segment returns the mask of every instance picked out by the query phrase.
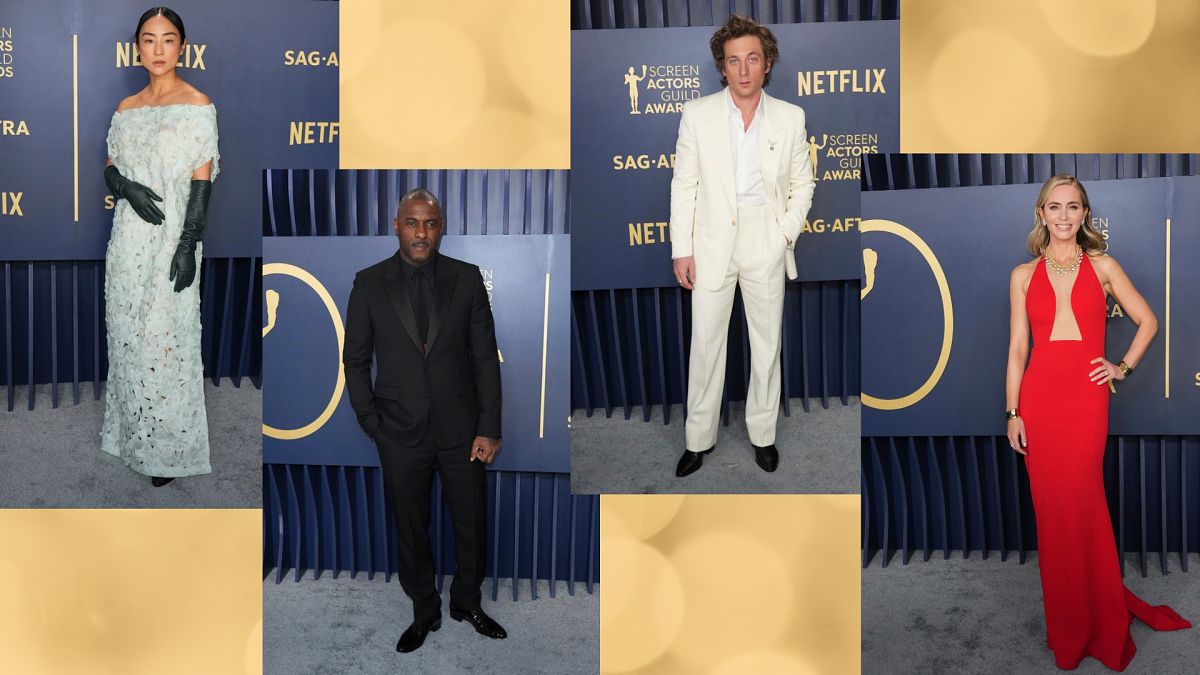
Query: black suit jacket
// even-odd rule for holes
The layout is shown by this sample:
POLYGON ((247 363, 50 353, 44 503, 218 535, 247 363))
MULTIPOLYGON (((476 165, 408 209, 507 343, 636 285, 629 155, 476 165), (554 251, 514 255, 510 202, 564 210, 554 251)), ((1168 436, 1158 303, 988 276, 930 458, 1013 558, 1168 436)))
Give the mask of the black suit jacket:
POLYGON ((347 392, 359 422, 367 433, 406 446, 416 445, 430 422, 438 445, 448 447, 471 442, 475 436, 501 437, 501 382, 495 330, 488 296, 477 266, 439 254, 434 278, 435 300, 430 312, 427 349, 422 351, 416 322, 397 252, 394 256, 357 273, 348 303, 343 355, 347 392), (372 356, 376 364, 376 380, 371 382, 372 356))

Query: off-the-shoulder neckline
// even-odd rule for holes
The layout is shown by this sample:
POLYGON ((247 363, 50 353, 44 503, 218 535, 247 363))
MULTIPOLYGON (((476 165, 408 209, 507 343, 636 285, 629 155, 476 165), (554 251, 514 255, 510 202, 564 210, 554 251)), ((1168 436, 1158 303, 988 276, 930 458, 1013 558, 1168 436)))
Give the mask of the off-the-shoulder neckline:
POLYGON ((182 103, 178 103, 174 104, 154 105, 141 106, 124 110, 116 110, 113 114, 126 113, 140 110, 151 109, 161 109, 173 107, 213 108, 215 107, 212 103, 201 105, 182 103))

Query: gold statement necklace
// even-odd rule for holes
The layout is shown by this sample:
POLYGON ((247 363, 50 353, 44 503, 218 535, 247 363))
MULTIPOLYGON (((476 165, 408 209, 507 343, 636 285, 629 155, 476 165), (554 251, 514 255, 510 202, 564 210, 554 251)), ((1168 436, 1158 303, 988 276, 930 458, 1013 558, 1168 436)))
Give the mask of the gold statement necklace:
POLYGON ((1054 272, 1057 276, 1061 277, 1076 271, 1079 267, 1081 263, 1083 253, 1081 247, 1077 247, 1077 252, 1070 264, 1062 264, 1057 262, 1051 255, 1048 248, 1045 250, 1043 255, 1046 261, 1048 271, 1054 272))

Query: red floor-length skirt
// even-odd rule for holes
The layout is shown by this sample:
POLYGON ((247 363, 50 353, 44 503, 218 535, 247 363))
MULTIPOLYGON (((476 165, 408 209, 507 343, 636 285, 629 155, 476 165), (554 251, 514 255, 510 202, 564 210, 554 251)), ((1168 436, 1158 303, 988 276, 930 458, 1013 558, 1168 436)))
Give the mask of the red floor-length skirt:
POLYGON ((1092 383, 1087 375, 1098 366, 1089 362, 1104 354, 1103 293, 1088 261, 1081 267, 1071 299, 1084 339, 1049 341, 1046 319, 1053 320, 1053 291, 1043 268, 1039 267, 1029 287, 1027 305, 1036 343, 1021 385, 1020 410, 1027 431, 1027 465, 1037 524, 1038 561, 1042 583, 1048 644, 1060 669, 1075 669, 1085 656, 1092 656, 1113 670, 1124 670, 1137 651, 1128 628, 1134 615, 1157 630, 1178 630, 1191 625, 1167 606, 1150 607, 1123 585, 1103 481, 1103 462, 1108 426, 1108 386, 1092 383))

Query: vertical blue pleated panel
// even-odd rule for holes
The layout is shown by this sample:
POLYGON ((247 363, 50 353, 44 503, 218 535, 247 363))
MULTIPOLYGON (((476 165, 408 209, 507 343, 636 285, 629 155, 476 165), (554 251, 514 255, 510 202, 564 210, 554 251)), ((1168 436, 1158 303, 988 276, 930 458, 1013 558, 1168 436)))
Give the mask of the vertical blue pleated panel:
POLYGON ((723 24, 732 13, 741 14, 762 23, 782 23, 899 19, 899 0, 572 0, 572 29, 639 28, 670 26, 706 26, 723 24))
MULTIPOLYGON (((7 395, 7 410, 12 410, 16 386, 29 387, 29 409, 41 404, 56 407, 65 399, 78 404, 81 382, 94 381, 93 396, 99 399, 100 383, 107 377, 107 338, 104 323, 104 261, 32 261, 3 262, 2 289, 4 324, 0 334, 0 382, 7 395), (34 385, 51 384, 50 398, 43 400, 32 395, 34 385), (71 398, 61 398, 61 384, 71 383, 71 398)), ((200 283, 204 373, 219 387, 225 378, 240 387, 242 377, 249 376, 256 387, 260 385, 261 314, 255 289, 260 288, 259 261, 255 258, 205 258, 200 283)))
MULTIPOLYGON (((371 578, 379 572, 389 581, 397 570, 396 545, 392 516, 385 506, 382 470, 376 467, 339 467, 271 464, 264 465, 264 574, 274 570, 276 583, 289 574, 298 581, 308 572, 318 579, 323 571, 365 573, 371 578)), ((512 580, 512 599, 534 598, 534 580, 550 581, 553 595, 562 581, 569 594, 579 582, 589 593, 599 574, 598 543, 598 495, 572 495, 567 475, 520 472, 488 471, 489 548, 486 574, 493 578, 493 600, 498 578, 512 580)), ((440 487, 435 483, 430 531, 440 586, 455 569, 452 525, 448 510, 442 507, 440 487)))
POLYGON ((313 169, 309 170, 265 170, 263 236, 385 236, 393 234, 392 225, 399 197, 413 188, 425 187, 439 197, 447 223, 447 234, 497 235, 568 234, 567 217, 569 174, 563 170, 338 170, 313 169))
MULTIPOLYGON (((609 415, 619 407, 627 420, 635 407, 641 407, 643 419, 649 419, 651 406, 664 406, 664 421, 669 423, 671 405, 684 403, 686 392, 686 350, 690 340, 690 294, 677 287, 640 289, 613 289, 606 291, 576 291, 572 293, 572 408, 591 414, 600 407, 609 415)), ((806 412, 809 408, 809 397, 820 398, 822 407, 829 407, 829 398, 838 398, 844 406, 859 390, 859 280, 788 284, 785 292, 783 336, 784 343, 782 393, 785 414, 791 414, 786 400, 799 397, 806 412)), ((749 346, 744 313, 738 300, 731 317, 723 411, 729 402, 744 400, 749 376, 749 346)))
MULTIPOLYGON (((932 549, 962 551, 965 558, 978 551, 982 559, 997 551, 1003 559, 1014 550, 1023 564, 1027 551, 1036 550, 1036 529, 1025 464, 1003 437, 975 436, 935 438, 864 438, 862 443, 863 537, 863 566, 878 556, 882 567, 890 563, 893 552, 901 551, 901 563, 909 562, 908 550, 924 549, 927 560, 932 549)), ((1116 436, 1108 438, 1103 475, 1119 551, 1137 554, 1139 572, 1146 577, 1151 559, 1157 558, 1161 572, 1167 574, 1169 557, 1176 554, 1180 568, 1187 572, 1189 553, 1200 553, 1200 527, 1187 514, 1200 512, 1200 436, 1116 436)))
POLYGON ((1121 155, 1112 154, 996 155, 929 155, 877 154, 868 156, 863 163, 862 188, 867 191, 922 188, 1040 183, 1057 173, 1073 173, 1082 181, 1108 179, 1198 175, 1200 171, 1197 154, 1121 155))

